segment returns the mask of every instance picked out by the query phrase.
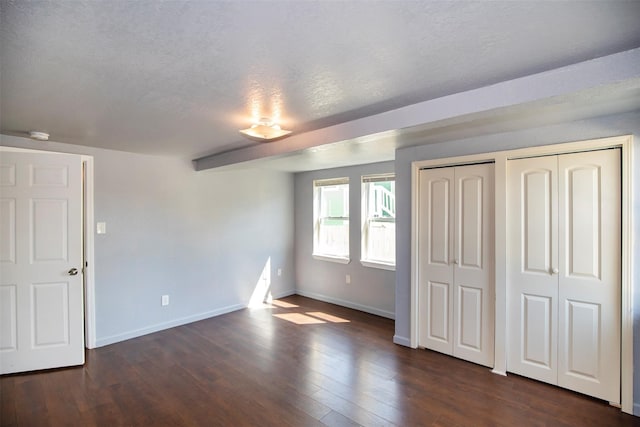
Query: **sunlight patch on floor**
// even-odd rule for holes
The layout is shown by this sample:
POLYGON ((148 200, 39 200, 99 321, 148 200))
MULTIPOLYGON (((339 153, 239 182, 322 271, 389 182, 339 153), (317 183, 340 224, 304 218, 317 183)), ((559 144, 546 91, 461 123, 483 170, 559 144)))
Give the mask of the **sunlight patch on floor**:
POLYGON ((349 323, 350 321, 346 319, 342 318, 322 312, 309 312, 305 314, 315 317, 334 323, 349 323))
POLYGON ((283 301, 278 300, 274 300, 270 302, 273 305, 280 308, 298 308, 299 306, 294 304, 283 301))
POLYGON ((302 313, 283 313, 281 314, 274 314, 274 318, 275 317, 297 324, 301 325, 306 324, 317 324, 326 323, 325 321, 314 317, 308 316, 302 313))
MULTIPOLYGON (((273 314, 274 317, 297 324, 320 324, 329 322, 332 323, 349 323, 349 320, 323 312, 317 311, 316 312, 296 313, 283 313, 273 314)), ((294 307, 299 307, 293 304, 289 304, 294 307)), ((273 301, 274 304, 277 301, 273 301)))

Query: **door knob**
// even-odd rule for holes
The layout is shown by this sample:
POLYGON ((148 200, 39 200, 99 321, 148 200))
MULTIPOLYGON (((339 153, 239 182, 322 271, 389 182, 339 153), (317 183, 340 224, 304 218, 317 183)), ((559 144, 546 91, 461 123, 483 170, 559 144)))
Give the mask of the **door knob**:
POLYGON ((553 268, 552 270, 552 274, 558 274, 559 272, 560 271, 556 268, 553 268))
POLYGON ((78 274, 78 270, 75 268, 71 268, 68 272, 69 275, 74 276, 78 274))
POLYGON ((457 259, 456 258, 453 262, 454 265, 458 265, 458 263, 459 263, 457 259))

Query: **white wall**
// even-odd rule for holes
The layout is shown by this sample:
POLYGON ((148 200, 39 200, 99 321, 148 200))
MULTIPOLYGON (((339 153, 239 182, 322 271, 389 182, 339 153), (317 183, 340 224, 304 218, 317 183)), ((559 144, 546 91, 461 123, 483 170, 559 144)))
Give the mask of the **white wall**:
POLYGON ((395 272, 363 266, 360 262, 361 252, 361 176, 369 174, 394 173, 394 162, 379 163, 301 173, 295 174, 295 251, 296 289, 299 294, 387 317, 393 318, 395 311, 395 272), (314 259, 312 255, 313 243, 313 180, 349 176, 350 186, 349 200, 350 222, 350 264, 342 264, 329 261, 314 259), (348 273, 351 277, 351 284, 345 284, 345 278, 348 273))
POLYGON ((293 238, 293 174, 256 170, 225 172, 195 172, 190 162, 177 159, 82 147, 50 142, 42 144, 26 139, 1 135, 1 145, 85 154, 94 156, 95 198, 95 220, 107 222, 107 234, 95 236, 96 333, 98 346, 107 344, 246 306, 260 278, 266 263, 270 259, 272 293, 279 296, 294 293, 293 238), (162 294, 170 294, 170 306, 162 307, 160 303, 162 294), (274 273, 282 267, 282 277, 274 273))
MULTIPOLYGON (((566 123, 522 131, 498 134, 443 143, 404 148, 396 151, 395 167, 396 171, 397 248, 396 275, 396 308, 395 341, 408 346, 410 335, 410 317, 411 273, 410 266, 411 246, 411 162, 419 160, 426 160, 544 145, 630 134, 634 135, 634 178, 635 198, 632 202, 634 207, 634 225, 635 259, 638 260, 640 245, 640 112, 635 112, 566 123)), ((634 413, 640 416, 640 262, 636 262, 633 281, 634 299, 634 413)))

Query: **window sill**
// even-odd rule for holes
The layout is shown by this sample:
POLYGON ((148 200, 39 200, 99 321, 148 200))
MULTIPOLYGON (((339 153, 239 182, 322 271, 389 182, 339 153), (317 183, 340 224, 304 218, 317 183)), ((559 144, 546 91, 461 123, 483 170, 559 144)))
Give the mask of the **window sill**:
POLYGON ((361 259, 361 264, 365 267, 367 267, 381 269, 392 271, 396 271, 395 264, 386 263, 378 261, 362 260, 361 259))
POLYGON ((340 257, 336 256, 326 255, 313 254, 312 256, 314 259, 332 262, 344 264, 346 264, 350 263, 350 259, 345 257, 340 257))

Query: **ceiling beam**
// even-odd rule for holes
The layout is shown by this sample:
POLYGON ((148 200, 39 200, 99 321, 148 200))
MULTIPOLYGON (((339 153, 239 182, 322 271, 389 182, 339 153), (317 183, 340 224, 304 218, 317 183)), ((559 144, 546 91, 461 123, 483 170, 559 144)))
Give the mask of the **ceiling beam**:
POLYGON ((205 170, 275 156, 280 156, 328 144, 378 135, 388 138, 394 131, 441 122, 449 123, 453 120, 463 123, 494 112, 501 115, 506 109, 533 103, 552 102, 556 98, 563 98, 582 91, 625 85, 635 89, 640 88, 640 47, 632 50, 594 59, 564 67, 426 101, 367 117, 292 136, 284 139, 202 157, 192 161, 196 170, 205 170))

